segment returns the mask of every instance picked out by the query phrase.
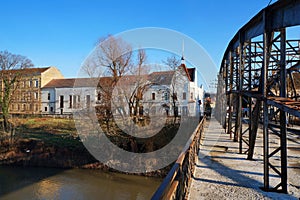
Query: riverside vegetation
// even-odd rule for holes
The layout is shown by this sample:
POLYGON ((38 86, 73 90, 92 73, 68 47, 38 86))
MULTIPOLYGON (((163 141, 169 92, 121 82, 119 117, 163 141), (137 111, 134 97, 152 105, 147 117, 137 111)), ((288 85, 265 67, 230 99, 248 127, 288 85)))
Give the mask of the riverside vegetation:
MULTIPOLYGON (((69 168, 78 168, 101 169, 105 171, 116 171, 97 161, 86 149, 77 133, 74 121, 73 119, 51 118, 29 118, 14 118, 11 123, 15 127, 13 133, 7 134, 2 133, 0 140, 0 165, 10 165, 25 166, 46 167, 69 168)), ((171 118, 157 134, 149 139, 139 138, 135 138, 125 133, 112 121, 110 123, 110 130, 105 132, 106 135, 114 144, 127 151, 140 153, 151 152, 159 149, 170 142, 176 134, 180 124, 175 124, 171 118)), ((142 175, 163 177, 170 170, 171 164, 165 168, 154 172, 150 172, 142 175)), ((100 120, 100 125, 104 129, 108 125, 100 120)))

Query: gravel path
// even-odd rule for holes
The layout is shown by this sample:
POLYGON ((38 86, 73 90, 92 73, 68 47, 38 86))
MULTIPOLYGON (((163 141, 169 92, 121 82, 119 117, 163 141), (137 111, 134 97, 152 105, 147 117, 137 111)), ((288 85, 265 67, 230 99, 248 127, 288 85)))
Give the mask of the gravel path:
MULTIPOLYGON (((213 117, 206 126, 205 134, 200 146, 199 157, 196 166, 190 190, 189 199, 206 199, 231 199, 245 199, 300 199, 300 179, 299 171, 300 167, 300 156, 298 151, 288 151, 289 159, 289 163, 295 166, 288 168, 288 186, 289 194, 282 194, 271 192, 264 192, 259 187, 263 186, 263 177, 262 136, 260 132, 258 135, 257 142, 254 156, 255 160, 251 161, 245 159, 247 155, 243 154, 238 154, 238 143, 232 142, 230 139, 229 135, 224 133, 224 130, 216 120, 213 117)), ((272 176, 270 183, 275 185, 279 180, 272 176)), ((273 143, 278 145, 279 140, 275 139, 273 143)), ((299 148, 300 144, 296 144, 299 148)), ((298 148, 291 148, 294 150, 298 148)))

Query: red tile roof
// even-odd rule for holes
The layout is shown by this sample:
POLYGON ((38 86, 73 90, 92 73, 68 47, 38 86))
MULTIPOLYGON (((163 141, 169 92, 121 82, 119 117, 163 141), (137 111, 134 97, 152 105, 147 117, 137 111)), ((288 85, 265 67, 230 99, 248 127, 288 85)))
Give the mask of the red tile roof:
POLYGON ((189 72, 185 64, 182 64, 178 67, 181 68, 179 67, 183 68, 183 69, 185 72, 189 80, 192 81, 192 80, 190 76, 189 72))
POLYGON ((64 88, 83 87, 97 87, 99 83, 99 85, 107 87, 112 85, 112 78, 110 77, 103 77, 99 78, 78 78, 60 79, 53 79, 47 84, 42 88, 64 88))
POLYGON ((51 67, 47 67, 43 68, 33 68, 19 69, 15 69, 2 71, 6 74, 7 73, 15 73, 20 72, 25 75, 31 75, 40 74, 44 72, 50 68, 51 67))
MULTIPOLYGON (((44 88, 62 88, 83 87, 96 87, 98 83, 101 87, 112 87, 113 83, 113 81, 112 77, 102 77, 100 78, 81 78, 59 79, 54 79, 44 86, 44 88)), ((136 83, 139 79, 146 80, 150 81, 152 84, 159 85, 169 85, 173 82, 172 81, 175 71, 162 71, 158 72, 154 72, 148 75, 143 75, 139 76, 135 75, 127 75, 122 77, 118 84, 127 85, 132 85, 136 83)), ((191 80, 188 69, 182 63, 182 65, 178 67, 182 67, 186 74, 189 80, 191 80)))
POLYGON ((99 80, 98 78, 72 78, 68 79, 54 79, 52 80, 47 84, 42 88, 71 88, 75 86, 78 87, 96 87, 99 80))

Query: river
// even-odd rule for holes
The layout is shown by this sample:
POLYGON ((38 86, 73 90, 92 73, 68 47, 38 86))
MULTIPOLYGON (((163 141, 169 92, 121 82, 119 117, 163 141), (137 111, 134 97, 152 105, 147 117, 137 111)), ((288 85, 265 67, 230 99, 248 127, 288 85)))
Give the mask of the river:
POLYGON ((0 167, 0 200, 23 199, 82 199, 106 199, 119 200, 134 199, 143 200, 150 199, 152 195, 158 187, 162 180, 157 178, 153 178, 138 176, 119 174, 117 173, 103 172, 99 170, 77 169, 73 169, 65 170, 49 168, 33 168, 11 167, 0 167))

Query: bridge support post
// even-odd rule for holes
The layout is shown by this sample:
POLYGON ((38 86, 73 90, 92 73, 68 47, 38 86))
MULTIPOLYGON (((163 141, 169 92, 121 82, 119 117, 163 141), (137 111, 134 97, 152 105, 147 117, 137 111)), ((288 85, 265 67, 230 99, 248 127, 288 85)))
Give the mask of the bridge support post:
POLYGON ((238 85, 238 94, 237 99, 238 103, 236 124, 236 128, 235 132, 236 138, 239 142, 239 152, 241 155, 242 151, 243 134, 242 123, 242 112, 243 96, 242 92, 243 88, 244 76, 244 33, 240 32, 239 35, 239 58, 238 77, 237 81, 238 85))
POLYGON ((266 12, 263 13, 265 30, 263 36, 263 66, 261 72, 261 83, 262 87, 261 90, 263 101, 263 144, 264 176, 264 188, 265 190, 269 190, 269 142, 268 123, 269 123, 268 118, 268 114, 267 93, 267 89, 268 69, 270 56, 271 40, 272 36, 271 38, 272 33, 268 30, 267 23, 267 16, 266 12))
POLYGON ((228 97, 228 125, 227 134, 230 134, 230 138, 232 138, 232 131, 233 127, 232 127, 233 109, 233 102, 232 104, 233 99, 233 95, 232 91, 233 87, 233 71, 234 67, 232 66, 234 65, 233 60, 233 54, 231 50, 229 57, 230 61, 229 62, 230 73, 228 79, 229 77, 229 93, 227 93, 228 97))
MULTIPOLYGON (((280 138, 281 158, 281 182, 282 192, 287 193, 287 145, 286 130, 287 122, 286 117, 286 113, 282 110, 280 110, 280 138)), ((285 98, 287 96, 286 93, 286 31, 285 29, 281 29, 280 34, 281 38, 280 43, 280 96, 285 98)))

